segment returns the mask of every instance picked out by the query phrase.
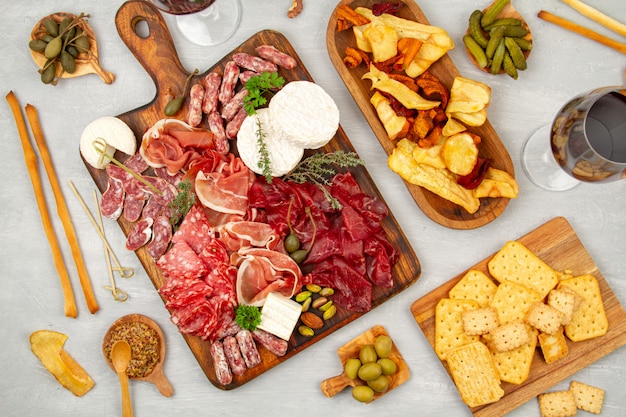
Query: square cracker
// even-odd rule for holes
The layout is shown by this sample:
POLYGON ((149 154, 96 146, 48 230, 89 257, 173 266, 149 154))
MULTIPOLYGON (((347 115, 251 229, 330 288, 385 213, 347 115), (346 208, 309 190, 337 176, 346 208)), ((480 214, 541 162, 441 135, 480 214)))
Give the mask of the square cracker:
POLYGON ((538 330, 530 328, 528 342, 512 350, 504 352, 499 352, 494 349, 492 353, 494 359, 494 363, 501 380, 518 385, 526 381, 529 375, 536 348, 538 330))
POLYGON ((449 292, 449 297, 455 299, 473 299, 482 307, 489 306, 490 303, 496 291, 497 286, 491 278, 481 271, 475 270, 469 270, 453 288, 449 292))
POLYGON ((478 302, 470 300, 442 298, 438 303, 435 312, 435 352, 441 360, 445 360, 447 351, 458 346, 479 340, 479 336, 466 335, 463 326, 462 313, 466 310, 479 308, 478 302))
POLYGON ((577 408, 586 411, 596 414, 601 414, 603 404, 605 391, 602 389, 576 381, 570 381, 570 391, 572 391, 577 408))
POLYGON ((450 350, 447 355, 447 362, 451 375, 464 402, 470 407, 474 407, 495 402, 502 398, 504 392, 500 385, 500 381, 493 363, 493 359, 487 347, 481 341, 476 341, 450 350))
POLYGON ((499 285, 490 305, 498 311, 499 320, 502 325, 513 321, 522 321, 525 317, 532 304, 537 301, 541 301, 541 298, 537 292, 522 285, 509 281, 505 281, 499 285))
POLYGON ((508 241, 492 258, 488 263, 488 268, 491 275, 499 282, 512 281, 535 290, 539 294, 541 299, 545 298, 548 294, 550 290, 554 288, 558 282, 558 277, 557 272, 545 263, 522 244, 516 241, 508 241))
POLYGON ((496 351, 501 352, 509 351, 517 348, 527 343, 528 343, 530 337, 529 328, 522 321, 515 321, 500 326, 490 333, 490 342, 496 351))
POLYGON ((563 315, 561 312, 550 306, 538 301, 531 305, 531 307, 527 313, 524 321, 528 324, 545 333, 551 334, 558 331, 562 323, 563 315))
POLYGON ((582 299, 578 294, 566 287, 561 288, 563 289, 552 289, 548 295, 547 304, 559 311, 563 314, 562 325, 570 324, 569 323, 575 310, 579 307, 582 299))
POLYGON ((552 363, 567 355, 569 351, 566 339, 565 339, 562 326, 558 331, 552 334, 542 333, 538 335, 539 344, 546 363, 552 363))
POLYGON ((462 316, 464 330, 467 335, 480 335, 488 333, 499 326, 499 322, 497 310, 492 307, 482 307, 480 308, 467 310, 463 311, 462 316))
POLYGON ((570 340, 575 341, 580 341, 602 336, 608 331, 608 321, 605 310, 601 293, 597 279, 591 274, 584 275, 563 280, 559 284, 559 289, 565 287, 574 291, 583 298, 578 308, 574 311, 570 323, 565 326, 565 333, 570 340))
POLYGON ((538 397, 539 406, 542 417, 570 417, 577 414, 577 409, 573 393, 569 390, 565 391, 557 391, 540 394, 538 397))

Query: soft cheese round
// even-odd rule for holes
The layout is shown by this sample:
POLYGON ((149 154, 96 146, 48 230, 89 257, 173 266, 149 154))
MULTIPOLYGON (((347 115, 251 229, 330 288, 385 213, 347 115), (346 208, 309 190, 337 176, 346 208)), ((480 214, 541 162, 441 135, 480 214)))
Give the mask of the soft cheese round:
POLYGON ((265 136, 264 139, 268 152, 273 176, 279 177, 289 173, 298 163, 302 158, 304 153, 304 149, 291 141, 283 132, 276 128, 275 121, 270 119, 270 111, 266 108, 258 109, 256 115, 246 117, 242 124, 237 136, 237 146, 240 157, 249 169, 257 174, 262 175, 264 171, 259 167, 260 155, 259 146, 257 133, 258 129, 258 122, 260 121, 262 130, 265 136))
POLYGON ((113 156, 116 149, 128 155, 133 155, 136 151, 137 144, 135 135, 128 125, 119 118, 111 116, 105 116, 94 120, 88 124, 82 132, 79 145, 80 153, 84 157, 85 161, 95 168, 100 169, 105 168, 111 161, 107 158, 103 158, 94 147, 93 142, 98 139, 102 139, 106 142, 105 151, 107 155, 113 156))
POLYGON ((316 149, 325 145, 333 138, 339 126, 339 110, 333 99, 327 94, 323 88, 316 84, 308 81, 293 81, 285 85, 271 100, 269 106, 272 122, 290 138, 292 142, 305 149, 316 149))

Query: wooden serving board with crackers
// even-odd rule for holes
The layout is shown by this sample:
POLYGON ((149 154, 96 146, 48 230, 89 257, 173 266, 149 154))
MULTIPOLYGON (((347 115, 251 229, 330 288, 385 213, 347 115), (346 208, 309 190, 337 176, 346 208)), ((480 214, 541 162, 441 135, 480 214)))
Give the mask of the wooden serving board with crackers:
POLYGON ((469 268, 412 304, 411 311, 417 323, 456 384, 463 399, 475 416, 487 417, 503 415, 539 395, 583 368, 626 344, 626 312, 568 221, 558 216, 514 241, 504 242, 500 250, 469 268), (462 374, 474 383, 469 386, 461 382, 462 374), (502 346, 520 339, 520 334, 524 335, 518 345, 502 346), (462 369, 465 362, 471 362, 473 369, 462 369))

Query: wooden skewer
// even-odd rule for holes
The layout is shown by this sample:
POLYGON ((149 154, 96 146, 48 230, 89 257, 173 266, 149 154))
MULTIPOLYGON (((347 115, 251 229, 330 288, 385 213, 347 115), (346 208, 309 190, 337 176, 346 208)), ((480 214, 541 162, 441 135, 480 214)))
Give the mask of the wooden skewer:
POLYGON ((572 22, 568 20, 552 14, 546 11, 542 10, 538 13, 538 17, 542 19, 555 24, 565 29, 576 33, 614 49, 626 55, 626 45, 613 40, 596 32, 572 22))
POLYGON ((25 109, 35 141, 39 150, 56 202, 58 215, 62 223, 78 273, 80 282, 88 309, 93 314, 98 311, 99 307, 94 294, 86 267, 72 222, 53 164, 38 118, 36 108, 28 103, 25 109))
POLYGON ((75 318, 77 314, 75 299, 70 280, 50 217, 46 203, 39 173, 37 166, 37 157, 30 143, 26 126, 18 101, 13 92, 11 90, 6 97, 12 110, 22 144, 26 164, 33 187, 44 229, 52 251, 54 264, 60 279, 64 298, 64 310, 67 317, 75 318))
POLYGON ((606 15, 594 8, 586 4, 579 0, 561 0, 565 3, 583 15, 595 21, 601 25, 623 36, 626 36, 626 25, 606 15))

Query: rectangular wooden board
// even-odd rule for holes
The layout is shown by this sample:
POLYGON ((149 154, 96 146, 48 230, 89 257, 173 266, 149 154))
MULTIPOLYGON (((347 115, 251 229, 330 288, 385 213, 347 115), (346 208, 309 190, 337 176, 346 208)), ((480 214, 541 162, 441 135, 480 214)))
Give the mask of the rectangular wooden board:
MULTIPOLYGON (((523 244, 545 262, 557 271, 571 270, 574 276, 590 274, 597 278, 601 291, 605 309, 609 320, 609 330, 604 336, 580 342, 568 342, 569 354, 565 357, 550 364, 546 364, 539 349, 535 353, 529 377, 523 384, 518 385, 507 383, 501 383, 506 396, 494 403, 470 409, 476 417, 494 417, 504 415, 590 364, 618 349, 626 344, 626 313, 600 271, 567 220, 561 216, 551 220, 517 240, 523 244)), ((493 255, 477 263, 410 305, 413 316, 429 342, 434 349, 435 331, 435 308, 440 299, 448 297, 449 290, 471 269, 488 273, 487 264, 493 255)))

